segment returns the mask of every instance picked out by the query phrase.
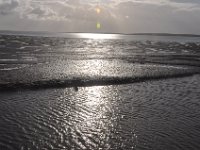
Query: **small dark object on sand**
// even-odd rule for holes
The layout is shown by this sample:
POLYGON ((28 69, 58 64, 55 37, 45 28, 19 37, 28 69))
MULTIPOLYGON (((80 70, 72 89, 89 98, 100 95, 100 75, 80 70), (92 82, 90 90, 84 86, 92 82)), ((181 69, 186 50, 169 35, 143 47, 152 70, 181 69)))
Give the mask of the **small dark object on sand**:
POLYGON ((77 93, 78 90, 78 87, 75 86, 74 89, 77 93))

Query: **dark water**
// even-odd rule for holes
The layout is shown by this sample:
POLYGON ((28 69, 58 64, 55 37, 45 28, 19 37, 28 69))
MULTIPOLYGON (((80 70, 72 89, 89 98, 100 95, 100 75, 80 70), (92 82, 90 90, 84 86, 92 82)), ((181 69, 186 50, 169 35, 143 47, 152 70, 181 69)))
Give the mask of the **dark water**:
POLYGON ((119 149, 130 150, 128 149, 177 150, 192 149, 196 150, 200 149, 200 75, 200 44, 197 37, 188 39, 188 38, 173 37, 171 41, 169 36, 155 39, 155 37, 147 36, 139 40, 131 37, 122 39, 110 38, 115 35, 109 35, 109 38, 97 35, 90 35, 86 39, 79 38, 47 37, 8 35, 0 35, 0 145, 0 149, 96 149, 119 149))

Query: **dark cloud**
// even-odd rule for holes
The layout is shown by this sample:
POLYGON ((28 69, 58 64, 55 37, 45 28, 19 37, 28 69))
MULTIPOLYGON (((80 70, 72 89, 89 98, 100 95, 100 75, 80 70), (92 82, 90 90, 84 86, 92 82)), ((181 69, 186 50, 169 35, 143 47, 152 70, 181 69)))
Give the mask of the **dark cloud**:
POLYGON ((19 5, 19 1, 17 0, 0 0, 0 13, 1 15, 5 15, 10 13, 14 11, 13 10, 17 8, 19 5))

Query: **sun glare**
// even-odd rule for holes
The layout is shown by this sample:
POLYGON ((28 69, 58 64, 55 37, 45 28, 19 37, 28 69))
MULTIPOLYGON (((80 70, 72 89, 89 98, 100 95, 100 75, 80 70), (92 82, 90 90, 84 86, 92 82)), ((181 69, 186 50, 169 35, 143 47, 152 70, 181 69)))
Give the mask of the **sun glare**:
POLYGON ((98 22, 97 21, 96 28, 99 29, 101 28, 101 24, 98 22))
POLYGON ((96 39, 115 39, 118 37, 116 35, 112 34, 103 34, 89 33, 83 33, 79 34, 80 39, 81 38, 96 39))

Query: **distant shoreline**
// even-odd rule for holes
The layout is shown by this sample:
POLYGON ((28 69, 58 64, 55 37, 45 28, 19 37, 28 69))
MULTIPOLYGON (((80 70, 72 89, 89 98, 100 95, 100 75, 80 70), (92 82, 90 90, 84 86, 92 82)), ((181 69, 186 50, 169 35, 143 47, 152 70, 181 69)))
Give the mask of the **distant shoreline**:
POLYGON ((27 35, 34 34, 32 35, 43 34, 49 35, 58 34, 102 34, 119 35, 126 36, 137 35, 154 36, 167 36, 184 37, 200 37, 200 35, 196 34, 181 34, 165 33, 110 33, 106 32, 102 33, 98 32, 97 33, 93 32, 87 33, 89 32, 57 32, 41 31, 22 31, 6 30, 0 30, 0 35, 27 35))

